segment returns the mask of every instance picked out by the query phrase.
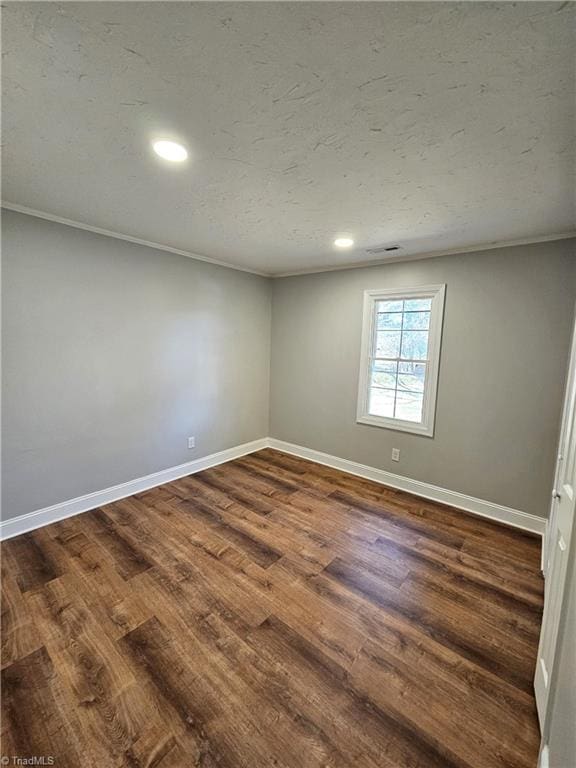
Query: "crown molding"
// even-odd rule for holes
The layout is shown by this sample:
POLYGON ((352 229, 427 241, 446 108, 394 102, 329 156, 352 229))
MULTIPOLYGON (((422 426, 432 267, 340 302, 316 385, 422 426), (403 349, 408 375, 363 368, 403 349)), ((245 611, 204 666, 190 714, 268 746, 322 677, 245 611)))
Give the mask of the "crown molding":
POLYGON ((393 263, 485 251, 495 249, 542 243, 576 238, 576 230, 568 232, 507 241, 496 241, 480 244, 443 250, 391 256, 384 259, 362 261, 354 264, 332 265, 279 273, 263 272, 166 245, 65 218, 7 201, 0 201, 0 207, 5 209, 101 235, 160 250, 218 266, 267 278, 277 279, 281 278, 386 265, 393 263))
POLYGON ((0 206, 4 209, 39 218, 97 234, 129 242, 135 244, 171 253, 218 266, 264 277, 270 277, 270 275, 262 272, 184 250, 114 231, 109 230, 37 210, 7 201, 1 201, 0 206))
POLYGON ((487 243, 436 251, 422 252, 411 254, 399 255, 377 260, 371 260, 350 264, 312 268, 269 275, 276 279, 297 276, 378 266, 394 263, 419 260, 444 256, 455 255, 512 247, 571 239, 576 239, 576 230, 568 232, 507 241, 494 241, 487 243))

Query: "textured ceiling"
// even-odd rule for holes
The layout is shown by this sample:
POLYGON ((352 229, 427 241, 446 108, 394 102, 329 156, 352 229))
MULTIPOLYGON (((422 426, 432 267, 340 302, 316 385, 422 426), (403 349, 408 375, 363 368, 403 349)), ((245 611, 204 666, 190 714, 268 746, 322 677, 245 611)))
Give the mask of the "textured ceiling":
POLYGON ((574 229, 574 141, 575 3, 307 3, 31 3, 5 4, 3 14, 3 200, 271 274, 369 261, 365 247, 401 242, 404 255, 555 234, 574 229), (150 153, 150 139, 161 136, 181 139, 189 148, 192 156, 186 166, 169 167, 150 153), (344 232, 355 236, 357 248, 336 253, 331 240, 344 232))

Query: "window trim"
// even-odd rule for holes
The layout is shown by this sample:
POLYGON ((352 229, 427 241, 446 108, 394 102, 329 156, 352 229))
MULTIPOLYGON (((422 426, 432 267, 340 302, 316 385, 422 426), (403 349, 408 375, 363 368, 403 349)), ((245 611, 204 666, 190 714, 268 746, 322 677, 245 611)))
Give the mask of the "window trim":
POLYGON ((370 425, 393 430, 409 432, 430 437, 434 435, 436 404, 446 284, 436 284, 408 288, 374 289, 364 291, 363 318, 357 411, 357 423, 370 425), (424 391, 422 421, 418 423, 389 417, 376 416, 368 413, 369 384, 370 380, 370 364, 374 339, 375 303, 380 300, 411 299, 432 298, 428 344, 427 373, 424 391))

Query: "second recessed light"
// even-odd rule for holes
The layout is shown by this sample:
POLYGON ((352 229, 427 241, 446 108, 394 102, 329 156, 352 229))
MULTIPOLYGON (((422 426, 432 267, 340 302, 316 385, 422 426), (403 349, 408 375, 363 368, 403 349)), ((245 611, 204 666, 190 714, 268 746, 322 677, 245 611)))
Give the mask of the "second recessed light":
POLYGON ((354 240, 349 237, 341 237, 334 240, 334 245, 339 248, 348 248, 354 246, 354 240))

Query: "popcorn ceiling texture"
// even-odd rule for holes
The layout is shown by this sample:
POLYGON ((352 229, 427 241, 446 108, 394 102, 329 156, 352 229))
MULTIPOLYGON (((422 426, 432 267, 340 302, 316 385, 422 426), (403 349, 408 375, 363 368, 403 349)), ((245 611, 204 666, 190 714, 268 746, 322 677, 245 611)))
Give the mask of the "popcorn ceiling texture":
POLYGON ((400 241, 408 254, 561 233, 574 227, 574 3, 8 3, 3 10, 4 154, 4 199, 17 204, 270 273, 367 261, 366 247, 400 241), (150 153, 149 140, 162 135, 185 141, 192 159, 185 167, 167 167, 150 153), (335 253, 331 240, 343 231, 355 235, 357 249, 335 253))

